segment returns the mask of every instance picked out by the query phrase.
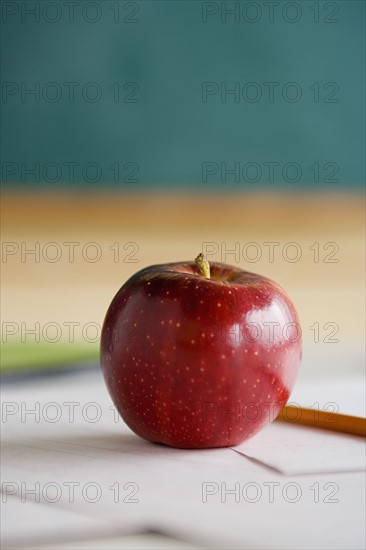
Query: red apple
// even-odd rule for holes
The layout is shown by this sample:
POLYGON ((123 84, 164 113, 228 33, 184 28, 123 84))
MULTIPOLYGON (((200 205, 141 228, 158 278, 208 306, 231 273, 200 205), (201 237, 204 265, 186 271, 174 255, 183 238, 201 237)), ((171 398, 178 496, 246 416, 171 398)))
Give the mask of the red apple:
POLYGON ((267 278, 221 263, 212 263, 210 267, 201 253, 194 262, 173 263, 148 267, 135 274, 119 290, 108 309, 102 331, 101 346, 101 363, 107 386, 116 408, 129 427, 137 434, 148 440, 182 448, 203 448, 233 446, 247 439, 276 417, 285 404, 293 387, 301 362, 302 351, 301 332, 297 314, 289 297, 279 285, 267 278))

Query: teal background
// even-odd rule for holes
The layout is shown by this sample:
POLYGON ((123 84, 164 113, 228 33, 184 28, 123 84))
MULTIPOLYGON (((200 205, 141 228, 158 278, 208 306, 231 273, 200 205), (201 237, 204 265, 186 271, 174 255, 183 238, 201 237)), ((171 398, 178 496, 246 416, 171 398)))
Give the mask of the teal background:
MULTIPOLYGON (((38 23, 31 15, 22 23, 20 11, 12 17, 2 13, 2 84, 24 82, 31 89, 38 80, 41 86, 54 81, 64 90, 60 101, 36 103, 32 95, 22 102, 20 94, 2 98, 3 186, 87 187, 91 188, 138 189, 147 186, 185 187, 268 186, 285 185, 295 189, 310 185, 317 188, 356 187, 364 183, 365 5, 363 1, 314 2, 298 1, 302 14, 298 22, 288 23, 280 13, 287 2, 280 2, 271 23, 264 2, 255 2, 263 12, 259 22, 235 21, 231 15, 222 23, 219 12, 202 22, 202 1, 148 1, 130 2, 95 2, 103 13, 99 21, 90 24, 81 17, 80 9, 87 2, 80 2, 73 22, 69 22, 64 6, 60 21, 52 23, 42 17, 38 23), (228 96, 226 103, 218 94, 202 102, 202 82, 225 82, 228 88, 238 83, 258 82, 266 94, 263 82, 280 82, 273 103, 263 98, 255 104, 228 96), (262 164, 269 161, 277 162, 281 165, 273 182, 269 181, 265 171, 257 182, 235 181, 230 175, 222 182, 219 174, 202 183, 202 162, 246 165, 250 161, 262 164), (21 182, 21 162, 27 165, 54 163, 64 168, 58 182, 41 176, 38 184, 31 175, 21 182), (131 81, 138 85, 137 103, 115 102, 110 86, 117 81, 122 85, 131 81), (284 100, 279 90, 288 82, 297 82, 302 91, 302 99, 294 104, 284 100), (97 82, 103 95, 98 102, 86 102, 79 90, 88 82, 97 82), (288 182, 281 173, 281 167, 288 162, 298 162, 303 174, 298 182, 288 182), (101 170, 99 181, 92 182, 93 170, 87 178, 80 168, 90 162, 97 163, 101 170), (321 87, 329 81, 340 86, 333 102, 323 102, 328 92, 321 87), (74 102, 69 101, 63 82, 80 82, 74 102), (320 100, 316 103, 309 87, 315 82, 320 82, 320 100), (69 181, 65 163, 78 163, 73 181, 69 181), (4 177, 4 162, 16 165, 15 174, 4 177), (316 182, 309 167, 318 161, 321 178, 316 182), (332 181, 322 181, 332 171, 329 162, 337 164, 338 170, 332 181), (112 4, 119 4, 120 22, 113 22, 112 4), (119 181, 114 181, 112 165, 120 164, 119 181), (314 22, 314 3, 319 7, 319 23, 314 22), (126 17, 137 19, 135 23, 121 20, 126 17), (332 23, 323 22, 326 17, 339 21, 332 23)), ((36 4, 30 1, 9 3, 21 9, 21 4, 36 4)), ((220 9, 224 3, 210 3, 220 9)), ((236 2, 225 2, 230 7, 236 2)))

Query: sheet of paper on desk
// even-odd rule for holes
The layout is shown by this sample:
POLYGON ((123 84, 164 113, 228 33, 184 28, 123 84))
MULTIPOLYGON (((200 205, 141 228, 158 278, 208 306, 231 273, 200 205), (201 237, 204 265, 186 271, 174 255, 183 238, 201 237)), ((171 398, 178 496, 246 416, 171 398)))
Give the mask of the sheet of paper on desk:
MULTIPOLYGON (((285 474, 295 474, 326 473, 348 471, 359 471, 365 469, 365 441, 362 437, 287 423, 278 423, 274 422, 254 437, 235 448, 236 451, 255 459, 285 474)), ((289 400, 289 404, 313 409, 315 415, 317 410, 324 410, 358 416, 365 416, 365 387, 363 378, 358 376, 345 379, 326 380, 301 382, 295 388, 289 400)))
MULTIPOLYGON (((323 472, 358 471, 364 467, 364 441, 361 437, 275 422, 251 439, 236 447, 236 451, 287 474, 323 472)), ((79 414, 82 410, 81 404, 75 408, 75 418, 73 422, 62 421, 68 419, 66 407, 59 422, 35 421, 31 413, 26 423, 19 421, 21 414, 9 414, 3 427, 3 437, 9 434, 13 441, 17 436, 24 440, 31 434, 34 442, 56 438, 60 446, 67 442, 76 443, 78 437, 83 436, 81 440, 88 441, 89 433, 91 442, 96 428, 106 428, 107 434, 111 427, 116 434, 129 434, 135 440, 129 429, 120 421, 116 424, 110 400, 99 372, 85 375, 81 374, 61 381, 55 387, 54 382, 46 381, 38 382, 36 393, 32 385, 19 386, 9 386, 3 390, 3 400, 14 401, 17 405, 22 402, 31 409, 36 400, 40 411, 46 411, 52 394, 52 402, 60 403, 67 402, 80 403, 80 395, 83 395, 86 377, 88 381, 88 402, 96 402, 103 412, 97 424, 85 421, 85 414, 79 414)), ((333 402, 339 405, 339 412, 360 414, 364 405, 362 381, 357 377, 350 380, 332 381, 332 385, 319 382, 299 384, 291 396, 290 401, 309 407, 318 401, 320 406, 333 397, 333 402)), ((201 454, 191 454, 184 452, 179 455, 188 460, 189 456, 195 457, 194 462, 201 459, 201 454)), ((113 438, 109 437, 108 446, 113 445, 113 438)), ((99 449, 103 444, 99 437, 97 444, 99 449)), ((211 462, 215 462, 216 453, 212 453, 211 462)), ((155 455, 159 447, 154 447, 155 451, 148 454, 155 455)), ((172 450, 175 457, 179 460, 178 455, 172 450)))
POLYGON ((356 436, 286 423, 278 423, 274 422, 258 434, 249 440, 234 448, 237 452, 254 459, 287 475, 301 474, 361 471, 365 470, 365 443, 363 438, 356 436))
MULTIPOLYGON (((18 492, 2 505, 2 513, 8 524, 3 541, 5 547, 24 548, 29 544, 37 545, 54 540, 64 541, 66 536, 104 536, 109 528, 111 534, 139 532, 143 529, 154 529, 209 548, 252 548, 285 549, 295 548, 300 537, 303 548, 353 548, 362 548, 364 543, 361 532, 362 501, 360 472, 362 440, 338 434, 325 434, 320 431, 281 423, 270 425, 261 433, 237 448, 196 451, 179 450, 151 444, 137 437, 121 422, 116 422, 100 372, 48 380, 39 380, 28 385, 10 385, 2 388, 3 403, 12 413, 3 418, 2 481, 34 488, 37 482, 41 488, 55 483, 62 493, 59 501, 38 504, 28 499, 22 502, 18 492), (311 488, 316 481, 322 489, 329 480, 341 493, 336 506, 319 501, 315 506, 311 488), (295 506, 282 498, 282 490, 288 482, 297 483, 302 497, 295 506), (243 487, 248 483, 260 487, 263 496, 253 504, 242 499, 243 487), (93 503, 82 497, 82 488, 91 483, 100 488, 101 498, 93 503), (240 485, 240 502, 230 492, 224 501, 219 491, 223 483, 230 490, 240 485), (275 505, 268 500, 268 482, 280 487, 275 505), (343 530, 342 522, 348 520, 357 523, 351 535, 343 530), (124 500, 137 485, 137 503, 129 503, 124 500), (71 422, 66 403, 75 403, 75 418, 71 422), (70 502, 69 492, 70 483, 77 483, 74 502, 70 502), (75 513, 69 534, 65 527, 69 513, 75 513), (215 493, 204 498, 204 487, 209 482, 215 493), (22 402, 31 411, 40 410, 22 417, 22 402), (49 421, 58 411, 62 413, 58 422, 49 421), (98 421, 88 422, 100 407, 98 421), (121 492, 117 503, 115 499, 116 482, 121 492), (308 529, 302 521, 305 516, 313 529, 308 529), (46 515, 35 506, 48 506, 46 515), (315 473, 312 477, 294 474, 315 473), (136 484, 125 489, 125 484, 130 482, 136 484), (263 517, 267 526, 263 530, 263 517)), ((91 487, 90 498, 95 494, 91 487)))
POLYGON ((327 379, 320 379, 315 382, 311 380, 301 380, 295 387, 289 399, 289 404, 298 405, 315 410, 325 410, 331 413, 332 412, 361 417, 366 418, 366 390, 365 377, 361 375, 353 375, 346 377, 336 377, 331 380, 327 379))
MULTIPOLYGON (((4 480, 11 480, 33 488, 37 482, 43 487, 56 483, 62 488, 62 500, 48 504, 48 514, 34 513, 36 504, 19 500, 9 511, 4 504, 2 513, 13 516, 12 529, 7 531, 4 547, 16 547, 24 549, 27 543, 46 542, 44 524, 47 520, 47 532, 62 542, 65 532, 63 517, 68 515, 59 513, 60 509, 77 514, 71 525, 73 534, 98 537, 104 535, 108 523, 112 534, 137 532, 150 528, 210 548, 264 548, 272 550, 298 548, 296 541, 301 537, 302 548, 346 548, 350 540, 354 549, 362 548, 361 522, 362 508, 359 473, 354 473, 320 476, 285 477, 229 449, 223 449, 193 452, 176 450, 150 444, 127 434, 118 435, 117 430, 109 431, 95 427, 92 434, 32 441, 25 439, 19 444, 6 444, 4 460, 6 471, 4 480), (89 484, 97 484, 100 488, 101 499, 91 503, 81 498, 81 488, 89 484), (126 493, 121 490, 127 481, 137 484, 139 491, 133 496, 139 500, 136 504, 125 502, 126 493), (283 497, 283 490, 289 484, 296 487, 300 498, 295 505, 283 497), (242 498, 245 485, 259 488, 260 499, 251 502, 242 498), (74 502, 70 503, 64 485, 76 482, 80 485, 76 486, 74 502), (349 535, 341 525, 341 520, 356 521, 356 528, 349 535), (316 482, 320 488, 323 497, 315 505, 312 490, 316 482), (275 485, 276 495, 275 504, 268 499, 270 483, 275 485), (335 504, 324 504, 324 495, 332 495, 335 489, 335 504), (115 492, 111 489, 118 482, 121 488, 120 499, 115 501, 115 492), (31 519, 32 529, 27 530, 27 522, 21 521, 24 514, 31 519), (228 489, 226 499, 220 492, 222 484, 228 489), (232 493, 236 486, 239 499, 232 493), (267 526, 263 531, 263 517, 267 526), (204 488, 208 483, 207 495, 204 488)), ((94 499, 93 489, 88 497, 94 499)), ((254 496, 249 490, 248 500, 254 496)), ((47 495, 52 499, 52 489, 47 495)), ((290 491, 288 499, 294 497, 290 491)))

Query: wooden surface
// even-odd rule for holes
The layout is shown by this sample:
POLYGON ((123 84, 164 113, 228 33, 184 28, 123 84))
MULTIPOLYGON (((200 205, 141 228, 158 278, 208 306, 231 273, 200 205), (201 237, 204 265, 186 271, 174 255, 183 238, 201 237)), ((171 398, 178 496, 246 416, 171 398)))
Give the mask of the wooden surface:
MULTIPOLYGON (((311 194, 291 193, 270 195, 265 193, 219 194, 172 193, 101 195, 90 193, 65 195, 33 193, 4 194, 2 206, 2 246, 18 246, 20 252, 2 259, 2 320, 31 325, 37 321, 41 324, 75 322, 81 327, 90 322, 101 324, 107 307, 116 291, 131 274, 149 264, 192 259, 202 250, 202 243, 211 242, 219 250, 208 258, 238 265, 235 256, 224 252, 239 246, 241 256, 238 264, 247 270, 262 273, 280 283, 289 293, 297 307, 303 328, 305 342, 314 343, 314 323, 319 323, 321 340, 331 332, 322 329, 326 323, 336 323, 339 327, 338 337, 341 345, 358 346, 364 339, 364 209, 362 195, 353 193, 311 194), (295 242, 303 254, 300 260, 294 264, 282 258, 288 242, 295 242), (255 249, 245 248, 249 242, 255 242, 263 255, 254 264, 244 260, 243 253, 253 254, 255 249), (103 256, 94 263, 83 257, 82 249, 92 256, 96 249, 84 247, 93 242, 97 244, 103 256), (57 262, 45 261, 42 252, 51 257, 57 249, 47 248, 47 243, 56 243, 62 257, 57 262), (21 255, 21 249, 40 246, 40 261, 36 263, 34 255, 21 255), (333 243, 340 249, 331 259, 337 259, 336 264, 325 261, 334 248, 323 249, 325 243, 333 243), (67 242, 79 243, 75 248, 75 259, 71 261, 67 242), (275 247, 273 262, 269 257, 269 249, 265 242, 280 243, 275 247), (319 243, 319 262, 315 257, 314 243, 319 243), (128 254, 134 251, 134 246, 137 251, 132 258, 135 262, 128 262, 128 254), (115 257, 117 245, 119 249, 119 258, 115 257), (137 243, 125 248, 126 243, 137 243)), ((82 339, 81 328, 75 331, 75 339, 82 339)), ((65 329, 61 338, 69 337, 65 329)), ((295 248, 286 250, 293 255, 295 248)))

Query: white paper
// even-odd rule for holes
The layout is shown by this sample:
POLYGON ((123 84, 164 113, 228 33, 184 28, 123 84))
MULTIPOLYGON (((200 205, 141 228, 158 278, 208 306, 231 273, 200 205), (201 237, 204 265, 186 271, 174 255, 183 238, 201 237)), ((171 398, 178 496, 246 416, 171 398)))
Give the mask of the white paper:
POLYGON ((358 436, 334 432, 281 422, 274 422, 251 439, 233 448, 238 452, 280 472, 287 475, 360 471, 365 470, 365 439, 358 436))
POLYGON ((299 405, 306 408, 310 408, 315 411, 320 410, 361 417, 366 418, 366 388, 365 377, 361 375, 352 375, 347 377, 343 376, 338 378, 327 379, 307 380, 301 380, 295 387, 289 400, 294 406, 299 405))
MULTIPOLYGON (((299 474, 342 472, 351 471, 361 471, 365 469, 365 439, 358 436, 330 431, 322 429, 286 423, 273 422, 258 434, 249 440, 235 447, 236 451, 261 463, 288 475, 299 474)), ((323 410, 363 417, 365 413, 365 387, 363 377, 354 375, 351 377, 332 380, 309 380, 301 381, 295 388, 289 400, 289 405, 311 408, 316 415, 316 410, 323 410)))
POLYGON ((278 423, 271 425, 251 440, 236 448, 192 451, 174 449, 149 443, 134 435, 121 421, 115 422, 110 400, 100 374, 88 374, 41 381, 32 384, 3 386, 2 451, 2 481, 32 487, 38 482, 43 489, 48 483, 57 483, 62 489, 61 499, 54 503, 21 501, 21 491, 3 503, 2 512, 8 524, 3 535, 3 547, 9 548, 69 543, 71 537, 105 537, 107 529, 111 535, 154 530, 193 545, 212 548, 266 548, 274 550, 292 548, 363 548, 363 475, 352 470, 360 468, 360 440, 340 434, 326 434, 322 431, 278 423), (89 483, 98 484, 102 498, 92 503, 83 498, 81 489, 89 483), (131 489, 123 489, 130 482, 138 486, 135 503, 124 502, 131 489), (74 501, 70 502, 64 484, 78 482, 74 501), (65 403, 78 403, 73 421, 67 416, 65 403), (299 499, 294 502, 289 483, 296 483, 299 499), (253 501, 248 487, 259 490, 259 500, 253 501), (90 422, 94 408, 100 407, 98 421, 90 422), (275 484, 274 502, 270 501, 269 484, 275 484), (121 491, 117 503, 113 488, 117 482, 121 491), (49 421, 60 409, 62 414, 58 422, 49 421), (25 415, 23 404, 37 412, 25 415), (66 526, 70 514, 74 515, 69 531, 66 526), (344 530, 344 524, 354 524, 351 531, 344 530), (335 501, 326 502, 333 490, 335 501), (296 475, 300 471, 309 475, 296 475), (339 455, 336 460, 331 453, 339 455))

